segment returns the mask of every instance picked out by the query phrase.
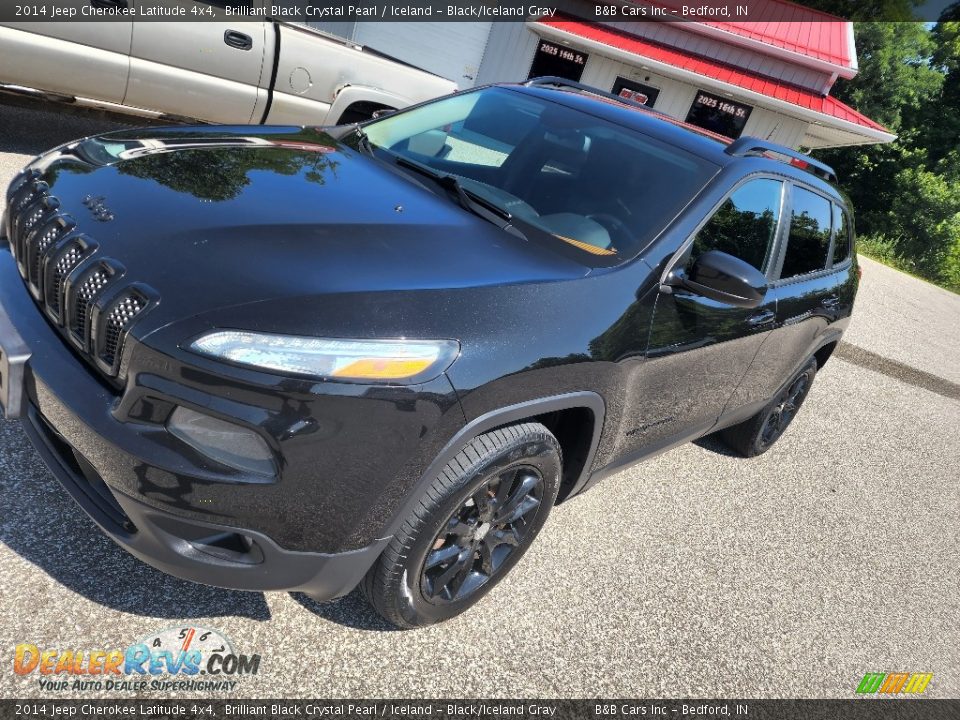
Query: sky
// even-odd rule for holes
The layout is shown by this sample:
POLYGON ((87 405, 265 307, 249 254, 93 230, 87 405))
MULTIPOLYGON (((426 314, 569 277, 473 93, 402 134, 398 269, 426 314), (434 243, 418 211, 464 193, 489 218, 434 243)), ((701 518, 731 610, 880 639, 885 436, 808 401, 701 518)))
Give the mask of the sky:
POLYGON ((916 11, 917 15, 925 20, 935 21, 944 9, 955 2, 955 0, 925 0, 922 4, 917 7, 916 11))

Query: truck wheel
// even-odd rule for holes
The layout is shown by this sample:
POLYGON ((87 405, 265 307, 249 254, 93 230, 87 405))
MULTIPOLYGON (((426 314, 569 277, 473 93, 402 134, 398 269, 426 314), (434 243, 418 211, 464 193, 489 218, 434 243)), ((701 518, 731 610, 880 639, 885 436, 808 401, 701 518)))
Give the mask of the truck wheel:
POLYGON ((390 110, 394 109, 378 103, 370 102, 356 102, 345 109, 336 124, 341 125, 352 124, 362 122, 371 119, 377 110, 390 110))
POLYGON ((721 431, 720 434, 725 443, 745 457, 755 457, 765 452, 778 440, 789 425, 802 405, 811 387, 818 368, 816 360, 812 358, 805 367, 758 413, 744 422, 721 431))
POLYGON ((363 593, 380 615, 400 628, 413 628, 429 625, 456 616, 481 599, 518 562, 544 524, 557 495, 561 476, 561 451, 558 441, 542 424, 529 422, 501 428, 474 438, 443 468, 360 585, 363 593))

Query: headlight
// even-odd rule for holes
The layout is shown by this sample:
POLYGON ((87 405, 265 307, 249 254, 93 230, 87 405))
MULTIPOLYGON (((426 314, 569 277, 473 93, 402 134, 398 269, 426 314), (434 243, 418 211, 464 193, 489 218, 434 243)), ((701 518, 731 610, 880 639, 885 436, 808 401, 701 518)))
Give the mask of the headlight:
POLYGON ((217 330, 202 336, 188 346, 192 351, 242 365, 288 374, 357 381, 388 381, 402 383, 417 383, 431 380, 445 371, 459 355, 459 343, 452 340, 406 340, 325 339, 230 330, 217 330))

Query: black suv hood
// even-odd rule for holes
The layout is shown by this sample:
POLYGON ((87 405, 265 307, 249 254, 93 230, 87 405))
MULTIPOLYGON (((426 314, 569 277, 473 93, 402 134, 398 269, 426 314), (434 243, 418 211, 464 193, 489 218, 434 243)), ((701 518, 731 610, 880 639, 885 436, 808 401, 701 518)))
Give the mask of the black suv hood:
POLYGON ((121 262, 128 280, 145 283, 159 293, 160 303, 137 323, 138 336, 176 320, 215 309, 272 299, 332 293, 452 288, 566 279, 586 274, 586 267, 515 237, 316 128, 195 127, 120 131, 73 144, 35 161, 64 210, 74 216, 80 229, 99 243, 98 254, 121 262))

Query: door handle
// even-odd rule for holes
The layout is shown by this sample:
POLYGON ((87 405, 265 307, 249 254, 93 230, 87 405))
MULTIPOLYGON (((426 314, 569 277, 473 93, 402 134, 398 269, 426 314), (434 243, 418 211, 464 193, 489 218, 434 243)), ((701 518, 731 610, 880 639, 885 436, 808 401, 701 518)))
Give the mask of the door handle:
POLYGON ((90 0, 90 5, 94 7, 110 9, 111 8, 128 8, 129 4, 128 0, 90 0))
POLYGON ((829 309, 837 307, 840 303, 840 298, 836 296, 832 296, 822 299, 821 303, 822 306, 829 309))
POLYGON ((745 321, 752 327, 757 327, 774 321, 775 317, 775 313, 771 310, 766 310, 750 317, 745 321))
POLYGON ((224 34, 224 41, 226 45, 238 49, 248 51, 252 49, 253 45, 252 37, 246 34, 233 30, 227 30, 224 34))

